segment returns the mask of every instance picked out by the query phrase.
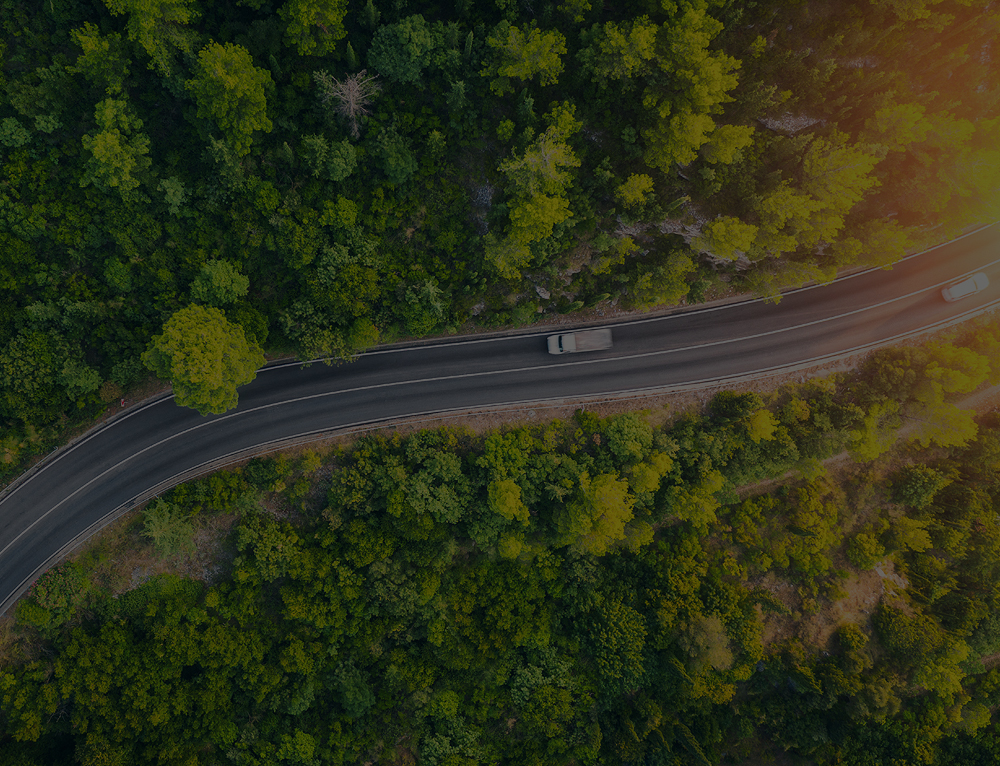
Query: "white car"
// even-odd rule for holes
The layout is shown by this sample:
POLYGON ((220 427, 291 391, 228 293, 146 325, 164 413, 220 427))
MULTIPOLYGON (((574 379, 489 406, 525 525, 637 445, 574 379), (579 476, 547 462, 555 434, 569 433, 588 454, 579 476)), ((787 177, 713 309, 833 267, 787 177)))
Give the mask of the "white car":
POLYGON ((953 302, 977 293, 986 288, 989 284, 988 278, 984 273, 979 272, 961 281, 957 282, 942 289, 942 295, 944 299, 949 302, 953 302))
POLYGON ((601 329, 582 330, 556 335, 549 336, 547 340, 547 346, 549 354, 560 354, 602 350, 612 348, 612 334, 610 328, 599 328, 601 329))

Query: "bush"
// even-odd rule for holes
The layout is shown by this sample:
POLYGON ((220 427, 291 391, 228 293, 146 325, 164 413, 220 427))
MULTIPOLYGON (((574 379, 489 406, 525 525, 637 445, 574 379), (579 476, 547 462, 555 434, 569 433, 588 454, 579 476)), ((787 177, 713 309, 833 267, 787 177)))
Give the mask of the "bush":
POLYGON ((229 513, 236 512, 236 507, 249 488, 245 479, 239 472, 222 470, 198 480, 179 485, 165 494, 163 499, 189 517, 207 511, 214 511, 220 513, 229 513))
POLYGON ((739 393, 734 391, 726 390, 715 395, 709 404, 713 417, 725 421, 737 421, 749 417, 756 411, 761 409, 765 404, 758 393, 739 393))
POLYGON ((41 607, 55 614, 64 616, 73 611, 82 601, 89 587, 89 583, 81 567, 74 562, 68 562, 48 570, 42 575, 33 587, 32 596, 41 607))
POLYGON ((23 624, 30 625, 40 629, 48 628, 50 624, 52 616, 49 611, 45 609, 29 598, 20 602, 17 607, 16 612, 17 621, 23 624))
POLYGON ((191 552, 194 548, 194 527, 183 510, 161 499, 157 499, 144 509, 144 523, 143 534, 153 541, 155 550, 162 556, 167 556, 182 552, 191 552))
POLYGON ((269 491, 281 475, 277 461, 272 458, 263 458, 257 457, 250 460, 243 470, 243 475, 250 484, 260 490, 269 491))

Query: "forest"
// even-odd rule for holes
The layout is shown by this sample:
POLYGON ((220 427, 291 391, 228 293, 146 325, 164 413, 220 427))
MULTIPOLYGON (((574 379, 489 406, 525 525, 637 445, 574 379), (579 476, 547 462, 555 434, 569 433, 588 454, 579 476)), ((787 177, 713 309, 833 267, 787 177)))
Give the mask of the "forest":
MULTIPOLYGON (((778 299, 781 289, 859 266, 887 267, 904 254, 1000 217, 1000 80, 996 65, 1000 8, 971 0, 453 0, 236 0, 0 0, 0 467, 6 480, 153 375, 172 384, 178 403, 206 413, 228 410, 268 355, 345 362, 373 344, 485 328, 506 328, 600 307, 636 311, 701 302, 728 290, 778 299)), ((653 425, 649 414, 593 415, 478 435, 457 429, 370 436, 333 451, 271 456, 172 489, 135 516, 136 533, 164 559, 188 556, 208 519, 235 517, 225 575, 213 583, 167 574, 130 587, 97 574, 110 563, 100 547, 40 577, 0 641, 0 763, 11 766, 634 764, 745 764, 769 758, 826 766, 965 766, 1000 762, 992 712, 1000 702, 1000 419, 961 409, 955 402, 985 383, 1000 384, 1000 330, 984 322, 929 343, 875 351, 852 373, 787 386, 772 394, 721 391, 706 408, 653 425), (822 642, 804 629, 872 581, 881 586, 870 608, 841 616, 822 642), (835 474, 825 461, 845 453, 851 469, 835 474)))
POLYGON ((970 0, 875 0, 853 3, 795 0, 445 1, 389 0, 246 0, 215 4, 200 0, 3 0, 0 82, 0 463, 9 477, 152 373, 172 384, 179 402, 203 412, 223 412, 269 354, 345 360, 376 343, 484 327, 508 327, 598 306, 635 310, 700 301, 722 289, 774 296, 785 286, 832 278, 840 268, 888 264, 912 248, 945 240, 968 225, 997 219, 1000 181, 1000 82, 995 65, 1000 9, 970 0))
POLYGON ((683 412, 654 427, 643 411, 602 417, 579 409, 574 418, 477 434, 457 428, 367 436, 335 449, 269 456, 178 486, 146 506, 130 524, 158 556, 183 558, 195 548, 195 529, 219 514, 235 518, 223 574, 211 582, 165 573, 136 584, 115 569, 112 549, 98 545, 45 573, 16 609, 17 624, 4 637, 0 667, 0 762, 11 766, 389 764, 606 764, 670 766, 759 763, 762 756, 825 766, 967 766, 997 763, 1000 749, 991 717, 1000 700, 1000 419, 994 411, 979 418, 954 402, 985 382, 1000 383, 1000 331, 984 323, 928 344, 876 351, 855 371, 784 386, 769 395, 721 390, 703 412, 683 412), (848 455, 847 471, 830 471, 829 457, 848 455), (849 606, 858 588, 869 588, 867 606, 849 606), (827 624, 822 639, 804 629, 816 618, 827 624))

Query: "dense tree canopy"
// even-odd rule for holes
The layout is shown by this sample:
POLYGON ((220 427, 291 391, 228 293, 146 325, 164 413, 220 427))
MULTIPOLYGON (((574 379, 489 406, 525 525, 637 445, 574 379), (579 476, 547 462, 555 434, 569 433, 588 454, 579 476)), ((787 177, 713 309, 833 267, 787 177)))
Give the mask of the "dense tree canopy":
POLYGON ((229 43, 222 45, 212 42, 199 52, 196 77, 185 84, 192 93, 198 106, 198 116, 213 121, 233 147, 237 155, 248 154, 254 131, 270 132, 272 125, 266 114, 266 90, 273 85, 269 71, 254 66, 250 54, 243 47, 229 43))
POLYGON ((157 376, 170 381, 178 404, 194 408, 203 414, 212 413, 221 414, 237 405, 237 388, 253 380, 265 360, 260 346, 247 340, 242 327, 230 323, 217 308, 192 305, 178 311, 165 323, 162 334, 154 337, 142 358, 144 362, 157 376))
POLYGON ((1000 673, 981 664, 1000 647, 1000 534, 993 501, 1000 489, 1000 421, 989 415, 963 446, 897 451, 889 461, 840 465, 838 482, 815 470, 815 462, 848 444, 859 420, 892 396, 885 382, 903 376, 911 392, 902 407, 918 406, 930 382, 959 379, 979 368, 965 351, 984 342, 985 331, 952 342, 881 352, 852 374, 785 387, 772 394, 721 392, 702 415, 686 415, 657 428, 639 411, 605 418, 579 410, 572 419, 476 435, 455 429, 366 436, 346 448, 265 458, 174 488, 144 508, 127 543, 118 532, 101 544, 119 549, 148 542, 160 565, 190 570, 197 533, 237 517, 215 584, 163 574, 136 586, 131 565, 123 576, 108 572, 109 547, 47 571, 18 606, 14 643, 0 669, 0 758, 11 764, 177 763, 240 764, 350 763, 403 758, 418 765, 463 762, 575 764, 721 763, 778 756, 851 766, 888 762, 909 748, 927 766, 963 766, 996 751, 990 715, 1000 696, 1000 673), (768 492, 735 494, 735 489, 770 476, 779 483, 768 492), (820 626, 826 637, 794 632, 798 625, 820 626))
MULTIPOLYGON (((0 93, 0 246, 0 354, 13 364, 32 337, 42 371, 4 389, 0 438, 47 450, 70 420, 89 418, 142 377, 140 356, 168 318, 191 303, 224 307, 228 319, 276 354, 346 359, 375 342, 473 327, 521 325, 558 313, 613 305, 632 311, 712 297, 723 287, 769 295, 808 279, 830 280, 842 266, 887 265, 910 250, 996 216, 1000 174, 998 92, 987 52, 1000 29, 996 7, 953 1, 822 6, 818 4, 698 2, 611 4, 555 0, 537 7, 513 2, 439 4, 302 0, 216 4, 183 0, 126 0, 34 6, 13 0, 0 12, 4 47, 0 93)), ((970 430, 947 407, 928 401, 929 434, 970 430)), ((858 438, 875 445, 873 425, 858 438)))

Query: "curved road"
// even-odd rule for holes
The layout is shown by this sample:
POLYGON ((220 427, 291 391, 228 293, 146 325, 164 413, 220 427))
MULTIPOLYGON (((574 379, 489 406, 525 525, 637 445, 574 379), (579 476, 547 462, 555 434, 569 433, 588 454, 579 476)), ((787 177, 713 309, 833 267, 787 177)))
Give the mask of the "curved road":
POLYGON ((175 405, 168 395, 133 408, 56 452, 8 488, 0 499, 0 611, 5 612, 41 572, 88 535, 126 510, 185 479, 276 445, 349 427, 402 417, 548 399, 570 399, 610 393, 692 387, 781 368, 790 368, 888 343, 904 335, 955 322, 1000 303, 1000 227, 992 226, 895 264, 891 270, 873 270, 843 278, 830 284, 786 292, 779 304, 753 300, 613 324, 615 347, 605 352, 557 357, 546 354, 545 332, 510 336, 465 338, 371 351, 350 364, 335 366, 276 363, 261 370, 254 382, 241 389, 239 408, 224 415, 204 417, 175 405), (940 297, 940 287, 979 269, 990 275, 991 287, 979 294, 950 305, 940 297))

